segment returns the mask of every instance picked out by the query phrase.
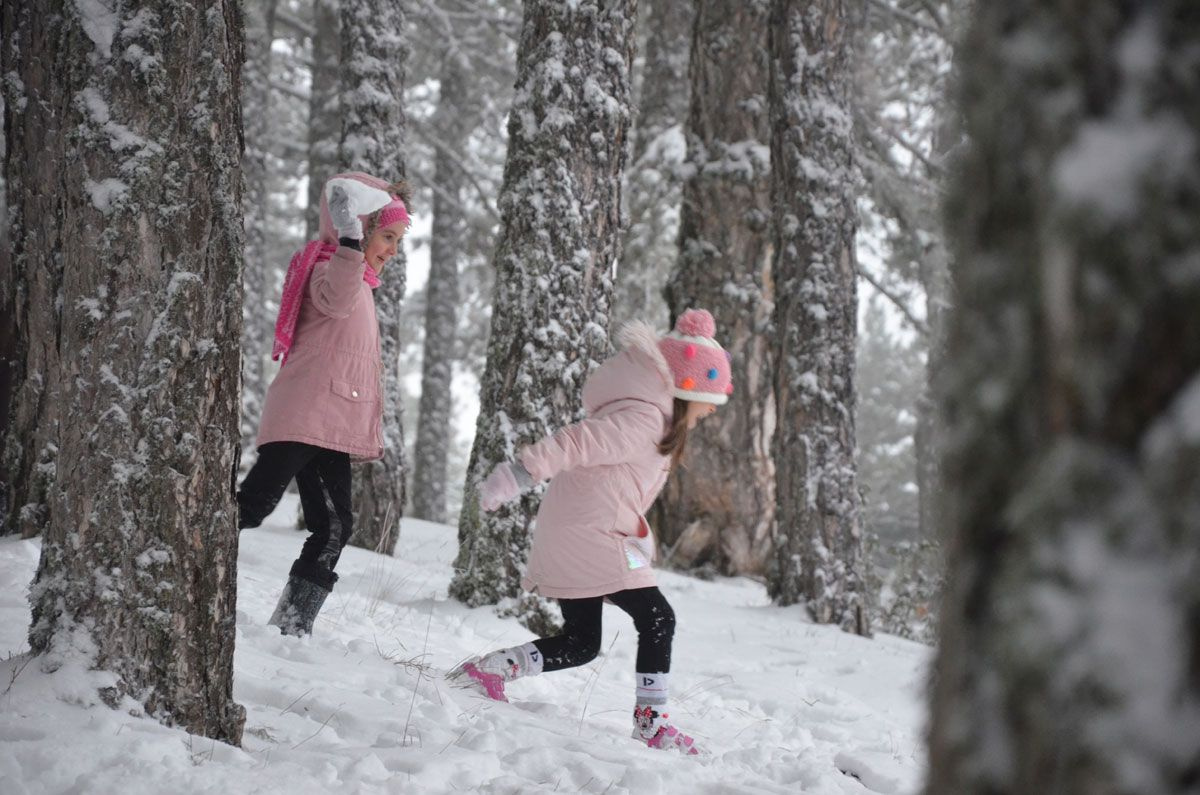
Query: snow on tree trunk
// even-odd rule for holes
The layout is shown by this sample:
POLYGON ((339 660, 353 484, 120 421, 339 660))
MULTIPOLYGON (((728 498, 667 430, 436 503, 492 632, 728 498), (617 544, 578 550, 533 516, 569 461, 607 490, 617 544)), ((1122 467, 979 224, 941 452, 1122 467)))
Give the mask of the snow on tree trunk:
POLYGON ((439 105, 433 122, 439 145, 435 159, 435 181, 439 189, 434 193, 430 272, 425 292, 426 307, 425 332, 419 417, 415 454, 412 513, 415 517, 437 522, 446 522, 446 497, 448 450, 453 443, 452 402, 451 386, 455 356, 455 332, 458 321, 459 293, 459 270, 467 229, 462 206, 464 194, 466 146, 474 116, 463 101, 468 89, 463 55, 453 47, 445 53, 441 68, 439 105))
POLYGON ((632 320, 641 319, 665 329, 669 319, 663 289, 678 256, 677 240, 682 186, 678 172, 686 151, 682 129, 689 105, 688 65, 690 45, 695 12, 691 3, 674 0, 656 0, 643 6, 640 23, 648 30, 641 93, 634 129, 632 157, 626 193, 628 219, 615 286, 612 331, 632 320))
POLYGON ((11 324, 6 376, 10 407, 4 417, 2 460, 4 513, 0 530, 28 537, 41 533, 49 520, 49 492, 54 482, 58 451, 55 442, 59 412, 60 352, 58 346, 63 259, 58 254, 69 231, 54 220, 62 199, 58 191, 43 188, 61 182, 60 159, 46 154, 63 152, 70 129, 55 109, 60 93, 57 73, 70 67, 77 83, 83 80, 84 63, 59 64, 38 50, 47 35, 55 29, 55 20, 44 19, 45 9, 31 5, 4 4, 3 11, 2 77, 5 100, 6 176, 10 247, 3 260, 0 307, 11 324))
MULTIPOLYGON (((619 205, 630 118, 629 72, 634 46, 635 0, 615 2, 527 0, 519 46, 516 94, 509 122, 509 147, 499 205, 504 224, 495 254, 496 283, 487 364, 481 384, 481 406, 459 525, 459 550, 449 594, 472 607, 518 597, 539 495, 533 493, 490 514, 478 508, 477 486, 496 464, 512 461, 518 448, 581 418, 580 395, 585 376, 610 352, 607 329, 612 278, 620 240, 619 205)), ((531 631, 545 632, 555 621, 531 599, 517 608, 531 631)))
MULTIPOLYGON (((406 122, 403 106, 404 73, 408 50, 404 32, 406 26, 403 0, 341 0, 341 70, 340 99, 342 122, 339 156, 342 170, 364 171, 391 182, 405 175, 404 150, 406 122)), ((400 315, 406 280, 406 262, 401 250, 381 275, 382 284, 374 291, 383 363, 383 459, 356 467, 353 484, 355 527, 350 544, 392 555, 396 543, 405 499, 407 469, 402 421, 402 388, 399 369, 402 341, 400 315)))
POLYGON ((856 287, 853 146, 848 94, 849 77, 848 18, 844 0, 773 0, 771 44, 772 201, 775 209, 776 251, 775 357, 778 364, 775 386, 778 423, 774 443, 777 484, 776 540, 767 589, 780 604, 803 603, 814 620, 861 634, 869 634, 859 496, 856 483, 854 406, 855 398, 856 287))
POLYGON ((242 160, 244 218, 245 222, 243 332, 242 336, 243 370, 241 428, 243 468, 252 461, 257 429, 268 384, 265 372, 272 348, 275 317, 268 302, 274 287, 273 269, 276 252, 270 251, 267 244, 269 204, 268 173, 269 146, 277 133, 270 125, 272 44, 274 39, 275 11, 279 0, 247 0, 245 7, 247 56, 243 71, 243 111, 245 144, 242 160))
POLYGON ((690 62, 691 104, 687 127, 687 154, 681 211, 678 265, 666 288, 671 321, 689 307, 710 309, 717 321, 717 337, 731 353, 735 394, 717 417, 690 434, 684 468, 677 468, 651 514, 669 564, 686 567, 711 566, 725 573, 762 573, 768 557, 774 510, 774 490, 770 443, 774 421, 767 332, 771 315, 768 111, 765 93, 768 78, 766 5, 735 0, 703 0, 697 4, 690 62))
MULTIPOLYGON (((195 733, 238 743, 245 713, 232 699, 237 537, 233 484, 238 444, 243 222, 241 201, 239 88, 242 57, 241 17, 237 4, 217 1, 191 6, 149 1, 81 14, 79 5, 28 4, 18 26, 7 4, 5 29, 36 49, 4 50, 18 61, 5 78, 23 83, 23 108, 54 108, 15 119, 14 154, 38 139, 44 182, 31 183, 26 173, 16 196, 41 195, 37 208, 22 206, 19 229, 20 251, 61 262, 61 323, 55 341, 61 357, 57 473, 37 574, 30 593, 33 616, 29 642, 47 671, 69 663, 104 672, 92 676, 108 704, 142 711, 195 733)), ((56 295, 36 293, 52 306, 56 295)))
POLYGON ((338 165, 338 153, 341 130, 338 94, 339 85, 338 72, 340 56, 339 12, 336 0, 313 0, 313 17, 315 34, 311 40, 312 63, 309 102, 308 167, 308 202, 306 212, 306 239, 314 239, 318 236, 320 197, 326 180, 336 172, 338 165))
POLYGON ((949 226, 954 232, 956 305, 950 321, 948 359, 940 393, 947 435, 945 533, 949 572, 933 680, 929 794, 1054 792, 1086 795, 1194 793, 1200 783, 1200 341, 1200 17, 1188 0, 1151 3, 1095 2, 1083 13, 1072 3, 980 3, 962 53, 962 99, 970 144, 948 200, 949 226))

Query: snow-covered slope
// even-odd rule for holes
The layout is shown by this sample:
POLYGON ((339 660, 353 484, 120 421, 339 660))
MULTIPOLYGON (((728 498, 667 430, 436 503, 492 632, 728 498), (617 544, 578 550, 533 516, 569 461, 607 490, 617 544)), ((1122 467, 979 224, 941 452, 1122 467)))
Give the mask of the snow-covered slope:
POLYGON ((105 675, 83 670, 77 650, 64 650, 65 665, 51 675, 24 655, 29 614, 25 591, 36 567, 39 542, 0 538, 0 659, 0 756, 0 793, 288 793, 460 792, 723 793, 916 793, 923 773, 923 688, 929 649, 885 635, 868 641, 807 622, 799 608, 772 608, 761 585, 741 578, 707 582, 663 572, 660 582, 679 618, 673 658, 671 719, 712 754, 700 760, 643 748, 629 738, 636 634, 626 615, 606 605, 603 653, 592 665, 512 683, 509 704, 490 702, 446 685, 440 674, 468 656, 530 639, 528 631, 488 609, 468 609, 446 597, 456 543, 454 528, 405 520, 395 559, 349 548, 338 567, 342 577, 309 639, 284 638, 266 622, 303 536, 287 527, 297 503, 289 496, 264 526, 241 534, 235 696, 248 712, 241 750, 99 705, 94 694, 105 675))

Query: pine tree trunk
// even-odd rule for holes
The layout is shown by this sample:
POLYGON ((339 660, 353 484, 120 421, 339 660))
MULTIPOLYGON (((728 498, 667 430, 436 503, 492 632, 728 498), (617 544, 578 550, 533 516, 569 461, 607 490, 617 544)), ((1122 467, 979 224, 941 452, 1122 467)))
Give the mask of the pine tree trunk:
POLYGON ((1082 14, 1074 3, 981 3, 961 53, 962 98, 970 146, 949 197, 949 228, 955 230, 955 303, 941 403, 947 425, 945 542, 951 558, 933 686, 928 790, 933 795, 970 792, 1111 795, 1194 793, 1200 785, 1200 556, 1200 270, 1196 266, 1200 242, 1200 17, 1193 2, 1092 2, 1082 14))
MULTIPOLYGON (((937 233, 931 236, 923 256, 918 263, 918 276, 925 294, 927 339, 926 388, 917 402, 918 425, 914 437, 917 471, 920 538, 927 544, 936 541, 941 522, 940 507, 944 501, 941 469, 943 430, 939 425, 935 385, 940 382, 946 356, 948 321, 954 298, 944 220, 937 216, 937 233)), ((933 139, 934 160, 938 163, 946 163, 952 148, 962 135, 957 114, 950 106, 950 99, 945 96, 941 113, 942 117, 933 139)), ((959 31, 963 10, 956 3, 946 9, 947 24, 955 31, 959 31)), ((930 180, 943 187, 946 179, 940 174, 929 174, 930 180)))
MULTIPOLYGON (((11 243, 9 237, 7 191, 7 183, 4 178, 4 165, 7 151, 5 136, 0 135, 0 535, 13 533, 17 529, 8 521, 10 492, 10 478, 4 453, 13 404, 13 388, 18 366, 16 354, 16 315, 15 274, 13 270, 11 243)), ((0 81, 0 121, 4 117, 5 109, 3 81, 0 81)), ((0 46, 4 46, 4 37, 0 36, 0 46)), ((4 62, 0 55, 0 65, 4 62)))
POLYGON ((245 294, 242 337, 243 375, 241 421, 242 461, 245 467, 253 458, 257 426, 268 386, 266 371, 273 344, 274 316, 267 301, 273 292, 272 270, 276 253, 268 250, 267 233, 269 203, 268 172, 269 147, 275 133, 270 126, 272 48, 277 0, 248 0, 245 4, 247 58, 243 72, 243 118, 245 122, 245 145, 242 160, 245 241, 243 273, 245 294))
POLYGON ((776 542, 767 589, 780 604, 804 603, 813 619, 862 634, 870 633, 854 450, 856 291, 853 147, 849 93, 849 21, 844 0, 773 0, 771 50, 772 195, 777 239, 774 275, 777 291, 775 322, 777 372, 775 390, 778 422, 774 443, 777 483, 776 542))
POLYGON ((61 398, 59 387, 61 372, 59 346, 63 260, 57 255, 69 230, 51 223, 62 197, 42 187, 60 184, 59 161, 46 153, 64 151, 71 131, 54 109, 59 93, 56 71, 68 68, 39 51, 62 32, 53 20, 44 19, 46 8, 7 2, 4 6, 2 66, 5 109, 6 155, 5 159, 10 247, 2 262, 5 269, 0 275, 0 308, 4 309, 8 336, 6 373, 9 404, 4 420, 0 467, 4 479, 2 533, 32 537, 42 532, 49 521, 49 493, 54 483, 58 449, 55 443, 61 398))
POLYGON ((337 0, 313 0, 313 18, 316 34, 312 40, 312 65, 309 108, 308 167, 308 203, 306 211, 306 239, 314 239, 318 236, 321 192, 327 179, 334 174, 338 166, 338 150, 341 132, 341 120, 338 101, 340 52, 339 15, 337 0))
POLYGON ((425 334, 418 430, 414 457, 413 516, 435 522, 446 522, 446 490, 448 453, 453 437, 451 385, 452 381, 459 300, 458 274, 466 235, 466 222, 462 209, 464 179, 463 166, 473 116, 466 104, 467 82, 462 56, 453 49, 445 54, 441 67, 439 104, 434 125, 439 144, 435 161, 435 179, 439 189, 434 194, 430 273, 425 292, 426 305, 425 334))
POLYGON ((691 104, 687 132, 687 169, 691 174, 683 189, 678 266, 665 291, 672 320, 689 307, 709 309, 717 320, 718 338, 732 354, 734 394, 717 421, 702 426, 689 437, 685 468, 677 468, 652 514, 656 530, 667 551, 666 563, 684 567, 711 566, 724 573, 762 573, 768 558, 774 510, 774 477, 769 453, 774 416, 767 336, 772 300, 770 283, 769 132, 765 90, 768 79, 766 6, 734 0, 701 0, 697 5, 690 64, 691 104))
POLYGON ((683 153, 682 128, 689 106, 688 61, 695 12, 691 3, 674 0, 656 0, 643 6, 640 24, 648 29, 640 100, 634 128, 633 149, 626 193, 629 223, 625 233, 615 290, 612 330, 617 330, 629 320, 644 320, 665 329, 669 319, 663 291, 678 254, 677 242, 682 183, 678 173, 683 153))
MULTIPOLYGON (((55 330, 61 369, 57 472, 39 566, 30 596, 33 614, 29 643, 47 671, 69 662, 114 674, 102 694, 111 705, 140 702, 146 713, 206 736, 239 743, 245 713, 232 699, 237 537, 233 484, 238 446, 242 244, 240 86, 243 29, 237 4, 222 1, 188 7, 161 1, 118 7, 105 25, 81 16, 74 5, 24 4, 29 16, 5 6, 5 26, 23 46, 4 51, 24 87, 26 116, 12 118, 12 155, 30 153, 30 141, 39 141, 38 157, 28 160, 53 173, 21 173, 21 213, 15 240, 29 268, 48 256, 60 263, 62 324, 55 330)), ((28 294, 47 304, 25 305, 42 314, 57 296, 39 290, 28 294)))
MULTIPOLYGON (((459 550, 449 594, 472 607, 518 597, 539 496, 532 494, 487 515, 478 508, 477 486, 496 464, 512 461, 516 449, 580 418, 581 385, 593 367, 609 353, 607 326, 612 289, 611 270, 618 254, 620 234, 619 205, 630 118, 629 72, 634 46, 635 0, 604 3, 588 0, 574 4, 544 0, 527 0, 519 46, 516 97, 509 121, 509 146, 500 201, 503 227, 494 259, 496 278, 488 359, 481 386, 481 406, 459 526, 459 550)), ((529 602, 522 618, 532 631, 545 632, 554 620, 529 602)))
POLYGON ((936 398, 933 385, 940 380, 945 357, 947 317, 951 301, 949 268, 945 248, 940 243, 932 246, 927 256, 918 263, 919 275, 926 297, 927 352, 926 357, 926 388, 917 401, 917 425, 914 436, 918 498, 920 538, 927 541, 935 539, 940 525, 939 507, 942 501, 942 484, 940 451, 942 444, 942 430, 938 425, 936 398))
MULTIPOLYGON (((388 181, 405 176, 404 151, 406 123, 403 107, 403 90, 408 49, 405 37, 406 24, 403 0, 342 0, 340 16, 342 72, 340 103, 342 122, 339 156, 343 170, 365 171, 388 181)), ((356 468, 352 491, 356 525, 349 544, 391 555, 397 540, 405 499, 407 470, 402 419, 402 387, 399 369, 402 342, 400 315, 405 290, 406 262, 400 251, 381 275, 382 283, 374 292, 383 363, 383 414, 384 458, 356 468)))

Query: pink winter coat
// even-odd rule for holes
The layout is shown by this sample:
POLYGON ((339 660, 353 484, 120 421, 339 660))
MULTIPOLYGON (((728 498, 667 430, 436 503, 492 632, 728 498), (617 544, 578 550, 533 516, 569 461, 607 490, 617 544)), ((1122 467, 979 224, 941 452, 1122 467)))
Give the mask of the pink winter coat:
POLYGON ((536 481, 551 479, 537 516, 531 551, 523 588, 550 598, 586 598, 655 585, 653 536, 643 515, 666 483, 670 460, 656 449, 669 429, 673 410, 669 370, 650 327, 639 323, 626 327, 621 336, 625 350, 605 362, 587 379, 582 396, 587 418, 521 450, 518 458, 536 481))
MULTIPOLYGON (((269 442, 296 441, 351 454, 352 460, 374 460, 382 457, 382 360, 378 325, 372 291, 362 277, 367 266, 362 252, 340 246, 328 261, 314 266, 297 320, 293 342, 285 363, 268 389, 257 441, 260 446, 269 442)), ((321 209, 321 239, 336 239, 323 195, 321 209)), ((342 174, 384 189, 385 182, 364 174, 342 174)))

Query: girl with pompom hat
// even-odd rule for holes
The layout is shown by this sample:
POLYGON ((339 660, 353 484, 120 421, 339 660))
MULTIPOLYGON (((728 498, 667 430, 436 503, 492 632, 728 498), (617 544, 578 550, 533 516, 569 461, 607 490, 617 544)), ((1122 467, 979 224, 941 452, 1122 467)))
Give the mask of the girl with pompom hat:
POLYGON ((674 621, 673 609, 657 587, 654 571, 655 543, 644 514, 665 485, 671 467, 682 457, 689 431, 733 394, 729 355, 715 339, 715 322, 708 311, 693 308, 680 315, 673 331, 661 337, 645 323, 630 323, 619 335, 623 350, 600 366, 586 381, 582 396, 587 418, 520 450, 515 462, 498 465, 480 487, 480 507, 491 512, 542 480, 550 481, 538 512, 524 589, 559 600, 564 620, 563 634, 495 652, 465 663, 449 675, 457 682, 497 700, 506 700, 505 684, 516 678, 583 665, 595 658, 600 648, 602 603, 607 600, 632 616, 638 632, 633 737, 652 747, 698 753, 692 739, 667 722, 666 708, 674 621))
POLYGON ((239 528, 256 527, 274 510, 290 481, 296 479, 309 535, 290 572, 271 623, 290 636, 311 633, 314 620, 337 579, 334 568, 354 528, 351 501, 351 462, 382 458, 382 366, 378 325, 372 291, 379 286, 385 265, 394 256, 409 225, 407 186, 358 172, 335 175, 322 190, 319 239, 308 242, 292 259, 284 282, 272 354, 282 367, 267 391, 257 441, 257 460, 238 489, 239 528))

